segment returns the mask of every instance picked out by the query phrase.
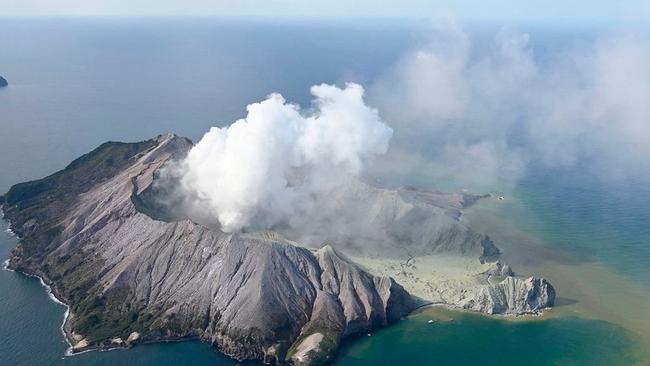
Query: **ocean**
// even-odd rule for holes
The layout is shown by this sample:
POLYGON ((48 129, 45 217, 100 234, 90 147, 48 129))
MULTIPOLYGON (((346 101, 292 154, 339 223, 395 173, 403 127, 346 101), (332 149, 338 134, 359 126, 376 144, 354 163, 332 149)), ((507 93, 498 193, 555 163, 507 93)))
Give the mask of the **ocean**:
MULTIPOLYGON (((308 107, 310 85, 353 81, 368 85, 399 61, 402 54, 428 42, 428 21, 388 20, 293 21, 248 19, 90 18, 9 18, 0 20, 0 72, 11 84, 0 92, 0 193, 19 182, 39 178, 61 169, 73 159, 108 140, 137 141, 170 131, 197 140, 212 126, 221 126, 244 116, 246 105, 276 91, 291 101, 308 107)), ((559 292, 558 307, 541 318, 511 320, 436 308, 424 310, 388 328, 345 342, 336 365, 459 364, 597 365, 626 364, 650 365, 650 229, 649 188, 641 181, 603 183, 581 171, 556 171, 535 168, 515 186, 503 191, 506 200, 480 202, 464 216, 469 224, 491 235, 504 250, 506 259, 520 274, 538 274, 549 278, 559 292)), ((131 349, 63 356, 67 346, 60 330, 65 307, 52 301, 37 279, 4 270, 0 274, 0 363, 4 365, 231 365, 238 364, 211 347, 196 341, 141 345, 131 349)), ((536 26, 537 48, 543 52, 546 42, 558 42, 572 34, 550 34, 536 26)), ((6 259, 17 238, 0 231, 0 258, 6 259)), ((412 182, 423 187, 461 188, 430 181, 412 182)))

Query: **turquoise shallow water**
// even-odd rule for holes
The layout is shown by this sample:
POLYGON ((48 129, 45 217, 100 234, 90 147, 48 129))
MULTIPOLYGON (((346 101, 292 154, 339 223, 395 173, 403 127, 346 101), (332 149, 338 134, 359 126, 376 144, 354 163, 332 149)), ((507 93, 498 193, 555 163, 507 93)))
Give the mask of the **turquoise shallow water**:
MULTIPOLYGON (((273 91, 282 91, 289 100, 309 104, 308 87, 314 83, 350 80, 367 83, 396 61, 403 51, 427 39, 414 24, 382 24, 294 25, 213 22, 205 19, 199 21, 82 19, 4 20, 0 24, 0 73, 8 78, 12 86, 0 92, 0 192, 21 181, 41 177, 62 168, 71 160, 107 140, 136 140, 171 131, 196 139, 212 125, 220 125, 243 115, 245 105, 273 91)), ((444 317, 453 317, 455 321, 430 325, 425 322, 436 314, 425 313, 408 318, 393 327, 347 342, 337 364, 386 365, 405 364, 566 365, 623 365, 636 362, 639 345, 635 337, 619 326, 599 320, 588 320, 567 314, 536 322, 510 322, 469 314, 443 312, 444 317)), ((650 279, 650 211, 645 206, 650 200, 648 185, 635 181, 615 188, 599 185, 586 174, 561 176, 551 171, 525 178, 517 194, 533 222, 522 222, 522 227, 543 238, 545 245, 566 251, 572 263, 602 262, 631 281, 647 284, 650 279)), ((127 351, 93 352, 71 357, 63 357, 66 346, 59 329, 65 308, 51 301, 37 279, 6 271, 0 271, 0 365, 232 365, 236 363, 200 341, 145 345, 127 351)), ((0 258, 6 258, 16 239, 0 232, 0 258)), ((625 314, 630 320, 639 314, 625 314)))
POLYGON ((642 362, 633 345, 634 342, 624 330, 605 322, 589 321, 573 317, 539 321, 517 321, 487 318, 476 314, 443 310, 427 310, 406 319, 393 326, 374 333, 369 337, 363 337, 343 348, 336 365, 392 365, 416 363, 426 365, 588 365, 627 365, 642 362), (429 325, 428 320, 442 314, 445 319, 429 325))

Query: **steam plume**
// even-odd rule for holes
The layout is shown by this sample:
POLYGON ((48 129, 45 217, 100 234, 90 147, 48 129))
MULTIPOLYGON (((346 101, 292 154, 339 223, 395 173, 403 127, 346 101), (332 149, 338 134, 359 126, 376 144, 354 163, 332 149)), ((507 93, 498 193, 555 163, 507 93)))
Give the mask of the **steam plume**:
POLYGON ((347 176, 358 176, 366 159, 386 152, 393 132, 380 118, 377 111, 365 105, 363 98, 364 90, 359 84, 347 84, 344 88, 323 84, 310 88, 314 99, 312 113, 303 112, 299 106, 287 103, 280 94, 271 94, 266 100, 247 106, 247 116, 224 128, 212 128, 189 153, 182 165, 183 173, 181 182, 184 189, 196 195, 206 209, 218 219, 222 230, 229 232, 247 228, 266 228, 283 223, 306 207, 310 198, 336 186, 347 176))

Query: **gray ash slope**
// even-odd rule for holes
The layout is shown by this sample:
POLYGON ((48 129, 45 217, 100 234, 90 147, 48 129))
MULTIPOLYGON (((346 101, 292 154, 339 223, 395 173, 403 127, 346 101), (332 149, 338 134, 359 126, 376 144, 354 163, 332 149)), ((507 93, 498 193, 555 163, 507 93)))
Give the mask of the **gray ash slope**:
MULTIPOLYGON (((73 350, 125 346, 138 342, 188 338, 198 338, 212 343, 223 352, 237 359, 257 359, 269 362, 303 364, 319 364, 331 361, 342 338, 390 324, 424 303, 413 297, 390 277, 373 276, 329 245, 314 251, 284 238, 301 238, 305 233, 285 232, 225 233, 182 218, 163 220, 153 218, 143 208, 141 196, 151 188, 157 172, 164 164, 185 154, 192 146, 189 140, 172 135, 162 135, 154 139, 138 143, 107 143, 76 160, 63 170, 40 180, 15 185, 2 199, 4 213, 14 231, 21 239, 10 259, 11 268, 42 277, 56 295, 70 306, 70 315, 65 325, 67 337, 75 346, 73 350)), ((413 250, 429 252, 452 250, 476 254, 485 259, 499 254, 489 239, 458 228, 444 233, 418 232, 404 236, 408 224, 413 223, 404 207, 429 210, 437 205, 414 203, 434 199, 435 193, 423 198, 421 193, 410 190, 401 192, 373 189, 361 185, 354 188, 391 204, 373 204, 376 223, 399 222, 391 226, 405 241, 422 242, 422 238, 433 238, 413 250), (461 243, 451 248, 444 247, 451 242, 461 243), (387 216, 386 207, 393 207, 387 216)), ((491 309, 509 309, 523 303, 545 308, 552 303, 538 301, 539 288, 503 293, 523 286, 515 285, 483 291, 475 303, 499 303, 491 309)), ((439 211, 448 217, 453 207, 439 211)))

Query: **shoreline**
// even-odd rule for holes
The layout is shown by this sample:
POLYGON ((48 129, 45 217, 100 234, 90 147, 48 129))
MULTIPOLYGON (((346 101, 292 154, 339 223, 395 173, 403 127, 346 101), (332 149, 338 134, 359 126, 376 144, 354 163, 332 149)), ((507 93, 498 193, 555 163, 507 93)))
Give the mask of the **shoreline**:
MULTIPOLYGON (((65 330, 65 325, 70 315, 70 306, 59 299, 54 293, 50 285, 45 282, 43 278, 35 274, 28 273, 10 268, 10 260, 8 257, 3 263, 3 267, 2 269, 7 271, 20 274, 30 278, 37 278, 41 285, 45 289, 49 299, 56 304, 61 305, 65 307, 65 311, 63 315, 63 320, 59 328, 64 339, 68 346, 64 353, 64 356, 71 356, 76 354, 72 352, 73 346, 65 330)), ((5 220, 3 208, 0 204, 0 211, 1 215, 0 220, 4 221, 7 225, 7 229, 3 230, 13 238, 19 239, 18 235, 11 230, 11 224, 5 220)))
MULTIPOLYGON (((56 304, 64 306, 65 310, 63 316, 63 320, 59 328, 64 339, 68 346, 62 357, 71 357, 90 352, 104 352, 118 350, 127 350, 133 346, 123 346, 105 347, 101 345, 93 345, 79 351, 75 351, 68 333, 65 329, 66 324, 70 316, 70 306, 62 301, 54 295, 51 286, 46 283, 43 278, 37 275, 16 270, 9 268, 9 258, 3 262, 3 269, 12 272, 20 274, 30 278, 37 278, 42 287, 45 289, 49 299, 56 304)), ((439 308, 454 312, 475 314, 490 319, 502 319, 508 321, 541 320, 552 308, 543 309, 538 313, 516 314, 489 314, 461 308, 452 304, 437 302, 429 302, 418 307, 408 314, 406 317, 417 315, 429 309, 439 308)), ((201 340, 193 336, 188 338, 168 339, 161 339, 139 342, 139 344, 149 344, 179 342, 197 340, 201 340)))
POLYGON ((438 308, 454 312, 471 314, 475 314, 488 319, 511 321, 541 321, 551 317, 553 308, 546 308, 542 309, 537 312, 516 314, 517 313, 492 314, 466 309, 453 304, 441 303, 430 303, 421 306, 413 310, 408 316, 416 315, 429 309, 434 309, 438 308))
POLYGON ((66 324, 71 314, 70 310, 70 306, 62 301, 54 295, 51 286, 46 283, 40 276, 12 269, 8 267, 9 263, 9 259, 4 261, 3 270, 20 274, 26 277, 38 279, 41 286, 45 288, 48 297, 53 303, 64 306, 65 310, 63 316, 63 320, 59 328, 64 339, 68 346, 64 353, 63 357, 70 357, 93 351, 106 351, 122 349, 127 349, 130 347, 122 346, 118 346, 107 348, 100 346, 90 346, 85 349, 74 351, 74 347, 70 339, 70 336, 65 329, 66 324))
POLYGON ((68 346, 64 354, 66 356, 71 356, 79 353, 72 352, 73 348, 72 344, 65 329, 65 325, 70 315, 70 306, 62 301, 54 295, 51 286, 46 283, 40 276, 16 270, 9 268, 9 259, 5 259, 3 269, 8 271, 20 274, 30 278, 34 278, 38 279, 41 286, 45 288, 47 294, 49 299, 56 304, 61 305, 65 307, 65 313, 64 311, 63 321, 60 326, 61 333, 64 339, 68 346))
MULTIPOLYGON (((120 346, 116 345, 111 347, 107 347, 102 345, 91 345, 75 352, 71 339, 71 335, 66 331, 65 327, 68 320, 71 315, 70 306, 59 299, 54 293, 51 286, 47 284, 41 276, 10 268, 10 259, 8 258, 3 261, 2 270, 19 274, 26 277, 38 279, 40 284, 45 290, 50 300, 55 304, 64 306, 65 310, 63 316, 63 320, 59 328, 64 340, 68 346, 64 352, 62 357, 71 357, 91 352, 105 352, 117 350, 129 350, 134 344, 120 346)), ((144 344, 167 343, 189 341, 195 340, 200 341, 198 337, 183 337, 185 338, 167 339, 159 339, 147 341, 141 341, 136 344, 144 344)), ((15 238, 19 239, 18 235, 13 232, 9 227, 4 232, 15 238)), ((8 224, 3 215, 0 219, 8 224)), ((0 205, 0 213, 2 211, 0 205)))

